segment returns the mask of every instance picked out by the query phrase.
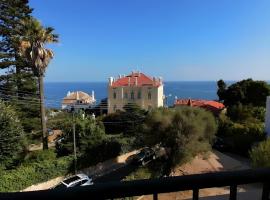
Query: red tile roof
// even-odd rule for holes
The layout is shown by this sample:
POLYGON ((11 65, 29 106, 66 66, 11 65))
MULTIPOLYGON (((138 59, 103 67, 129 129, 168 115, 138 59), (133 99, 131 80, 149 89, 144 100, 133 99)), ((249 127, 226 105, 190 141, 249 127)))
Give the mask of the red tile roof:
POLYGON ((146 85, 153 86, 157 86, 157 87, 161 85, 163 83, 157 78, 152 78, 142 73, 138 72, 136 72, 124 77, 122 77, 114 81, 111 86, 114 87, 125 86, 132 85, 130 86, 135 86, 137 81, 137 86, 148 86, 146 85))
POLYGON ((179 106, 183 105, 195 107, 199 107, 204 108, 210 111, 215 112, 221 111, 221 110, 225 108, 224 104, 221 103, 216 101, 208 100, 202 100, 184 99, 178 99, 174 102, 174 106, 179 106))

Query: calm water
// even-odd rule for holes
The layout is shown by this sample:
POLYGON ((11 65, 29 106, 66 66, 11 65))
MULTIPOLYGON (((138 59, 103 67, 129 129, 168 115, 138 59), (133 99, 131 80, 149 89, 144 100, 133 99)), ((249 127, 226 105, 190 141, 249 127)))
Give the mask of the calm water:
MULTIPOLYGON (((46 103, 47 107, 54 108, 61 108, 61 101, 63 97, 65 97, 68 91, 75 91, 80 90, 90 94, 92 90, 94 90, 97 101, 107 97, 107 82, 77 82, 73 83, 71 82, 67 82, 57 83, 49 82, 45 84, 45 91, 46 103)), ((185 98, 206 99, 213 100, 218 98, 216 94, 217 89, 216 82, 212 81, 202 81, 204 82, 199 81, 194 82, 190 81, 191 82, 165 82, 164 87, 164 93, 166 96, 170 94, 172 95, 168 99, 168 104, 171 105, 173 104, 175 97, 181 98, 185 98)))

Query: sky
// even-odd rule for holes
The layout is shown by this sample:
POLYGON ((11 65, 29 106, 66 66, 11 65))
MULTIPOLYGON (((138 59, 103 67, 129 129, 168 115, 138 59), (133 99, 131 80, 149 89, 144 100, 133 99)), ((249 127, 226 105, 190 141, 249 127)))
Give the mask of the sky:
POLYGON ((75 0, 30 0, 30 5, 34 10, 33 15, 39 19, 44 26, 51 26, 55 28, 55 32, 59 34, 60 43, 47 46, 55 51, 55 56, 48 68, 46 75, 46 82, 78 81, 107 81, 109 76, 118 76, 118 74, 127 74, 134 70, 138 70, 152 76, 161 76, 166 81, 203 81, 224 79, 225 80, 238 80, 246 78, 252 78, 256 80, 270 80, 270 0, 264 0, 75 0))

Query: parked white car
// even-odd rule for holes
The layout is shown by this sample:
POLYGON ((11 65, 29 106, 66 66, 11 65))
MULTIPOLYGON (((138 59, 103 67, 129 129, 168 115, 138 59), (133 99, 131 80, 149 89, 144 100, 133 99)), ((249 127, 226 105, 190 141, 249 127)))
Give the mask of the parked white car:
POLYGON ((83 174, 77 174, 74 176, 72 176, 63 180, 64 181, 62 181, 52 189, 60 189, 73 187, 82 186, 93 185, 93 182, 91 177, 90 179, 87 175, 83 174))

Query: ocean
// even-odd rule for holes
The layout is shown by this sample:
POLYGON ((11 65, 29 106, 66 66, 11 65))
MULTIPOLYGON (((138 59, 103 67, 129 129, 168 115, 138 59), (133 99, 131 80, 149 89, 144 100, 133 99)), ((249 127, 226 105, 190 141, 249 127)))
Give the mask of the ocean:
MULTIPOLYGON (((46 107, 51 108, 61 108, 61 101, 66 95, 68 91, 83 91, 89 94, 94 90, 95 92, 95 97, 98 103, 102 99, 107 97, 107 82, 45 82, 45 97, 46 107)), ((181 81, 177 82, 164 82, 164 93, 168 98, 168 105, 173 105, 175 98, 184 98, 203 99, 214 100, 218 99, 217 93, 217 85, 215 81, 181 81)))

